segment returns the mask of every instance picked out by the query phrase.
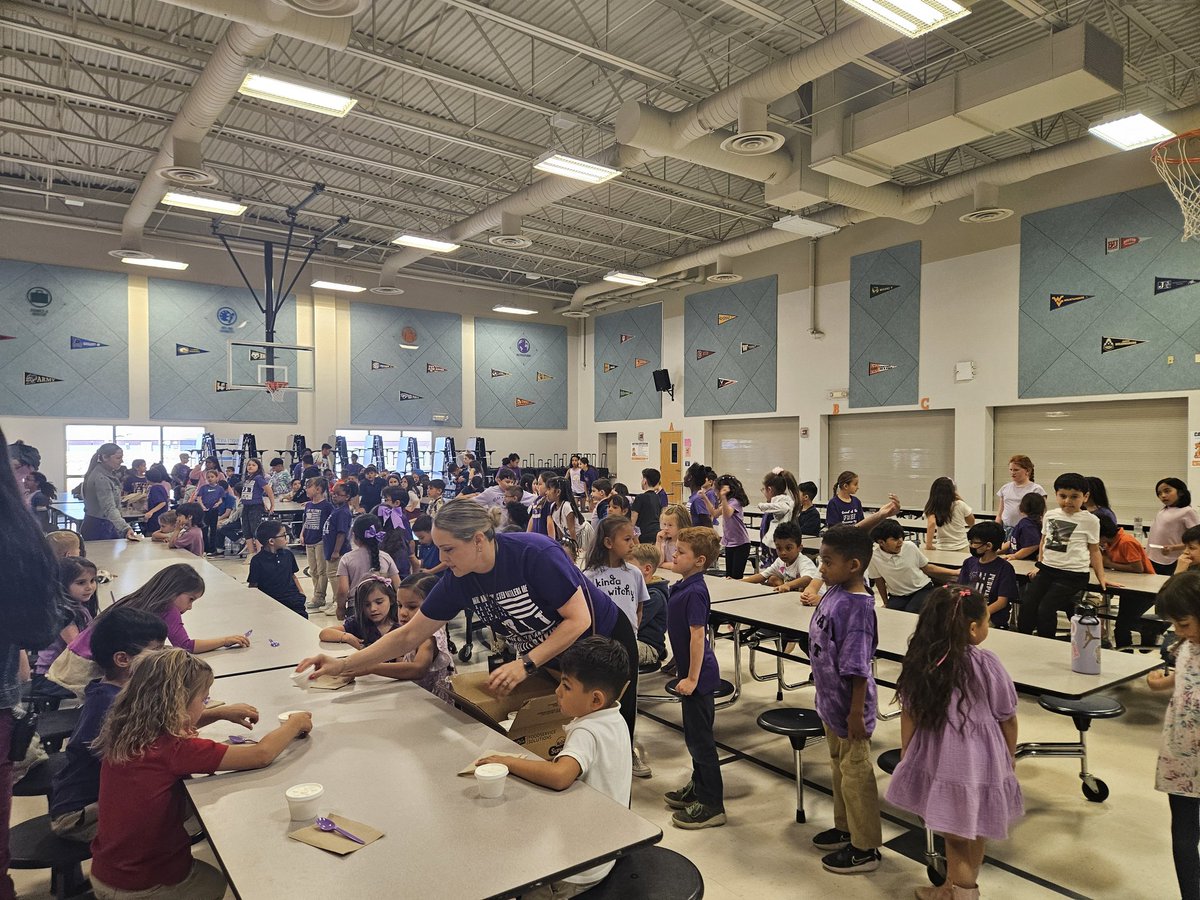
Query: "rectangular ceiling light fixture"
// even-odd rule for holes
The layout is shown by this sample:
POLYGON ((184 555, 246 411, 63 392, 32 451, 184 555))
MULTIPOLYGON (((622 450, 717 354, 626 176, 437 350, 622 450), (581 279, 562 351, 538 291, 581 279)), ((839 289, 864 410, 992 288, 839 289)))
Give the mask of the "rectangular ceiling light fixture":
POLYGON ((603 183, 621 174, 621 170, 550 150, 535 161, 534 168, 541 171, 593 184, 603 183))
POLYGON ((311 287, 335 291, 354 293, 364 292, 367 289, 363 286, 322 280, 316 280, 310 283, 311 287))
POLYGON ((838 231, 838 227, 819 222, 796 215, 792 215, 783 218, 773 223, 772 227, 778 230, 815 238, 832 234, 838 231))
POLYGON ((240 216, 244 214, 247 209, 245 205, 229 200, 180 192, 171 191, 166 193, 161 203, 165 205, 212 213, 217 215, 240 216))
POLYGON ((618 270, 612 270, 603 277, 603 280, 611 283, 639 287, 653 284, 659 279, 641 274, 626 272, 618 270))
POLYGON ((432 252, 445 253, 456 251, 460 248, 459 244, 418 235, 408 234, 403 234, 393 239, 392 243, 399 245, 417 249, 427 250, 432 252))
POLYGON ((969 14, 969 10, 952 0, 845 0, 847 5, 876 20, 895 29, 911 39, 932 31, 969 14))
POLYGON ((336 93, 284 80, 260 73, 248 73, 238 90, 240 94, 291 106, 340 118, 346 116, 356 103, 356 99, 336 93))
POLYGON ((185 262, 156 258, 141 258, 123 257, 121 261, 127 264, 155 268, 178 270, 180 271, 188 269, 189 264, 185 262))
POLYGON ((1174 133, 1143 114, 1137 113, 1122 118, 1088 127, 1090 134, 1124 151, 1156 144, 1173 137, 1174 133))
POLYGON ((410 344, 400 343, 398 348, 405 350, 420 350, 419 345, 414 345, 410 344))
POLYGON ((526 316, 527 315, 533 315, 537 314, 537 310, 502 305, 492 306, 492 311, 501 313, 526 316))

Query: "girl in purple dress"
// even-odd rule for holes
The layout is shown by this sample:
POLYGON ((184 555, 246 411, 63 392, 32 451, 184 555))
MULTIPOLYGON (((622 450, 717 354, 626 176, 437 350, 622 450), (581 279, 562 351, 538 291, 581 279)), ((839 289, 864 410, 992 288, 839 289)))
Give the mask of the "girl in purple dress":
POLYGON ((1010 824, 1023 815, 1023 797, 1013 769, 1017 735, 1015 685, 996 655, 979 647, 990 630, 986 598, 963 586, 946 586, 936 590, 925 603, 910 643, 896 688, 902 704, 902 758, 893 775, 887 793, 887 801, 920 817, 930 829, 944 834, 948 877, 944 887, 920 887, 914 893, 921 900, 978 900, 977 878, 984 854, 985 839, 1006 839, 1010 824))

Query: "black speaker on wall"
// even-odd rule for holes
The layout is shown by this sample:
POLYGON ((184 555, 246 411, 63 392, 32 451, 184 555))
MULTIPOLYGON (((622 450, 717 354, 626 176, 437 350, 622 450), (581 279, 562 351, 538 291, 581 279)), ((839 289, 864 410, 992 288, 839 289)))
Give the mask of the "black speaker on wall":
POLYGON ((664 369, 659 369, 652 372, 656 391, 668 393, 673 402, 674 399, 674 388, 668 370, 664 369))

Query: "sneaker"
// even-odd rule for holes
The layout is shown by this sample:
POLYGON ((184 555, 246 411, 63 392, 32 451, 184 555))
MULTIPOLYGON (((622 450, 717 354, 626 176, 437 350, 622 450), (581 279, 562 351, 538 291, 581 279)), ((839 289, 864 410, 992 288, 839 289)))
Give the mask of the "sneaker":
POLYGON ((727 820, 726 815, 723 809, 706 806, 698 801, 691 803, 686 809, 678 810, 672 817, 672 824, 682 829, 695 830, 720 826, 725 824, 727 820))
POLYGON ((696 801, 694 783, 690 781, 685 787, 679 790, 666 792, 663 796, 667 806, 673 809, 685 809, 690 805, 696 801))
POLYGON ((652 770, 644 760, 644 750, 639 746, 635 746, 632 753, 632 773, 634 777, 644 778, 648 778, 652 776, 652 770))
POLYGON ((306 610, 313 611, 323 610, 326 605, 326 600, 322 598, 322 599, 313 598, 306 603, 306 610))
POLYGON ((337 612, 336 603, 332 602, 327 602, 321 610, 322 613, 327 616, 337 616, 337 612))
POLYGON ((825 869, 836 874, 856 874, 870 872, 878 868, 881 858, 881 852, 877 849, 860 850, 849 843, 847 846, 822 858, 822 864, 825 869))
POLYGON ((821 850, 832 851, 840 850, 851 845, 851 835, 847 832, 832 828, 813 836, 812 841, 813 845, 821 850))

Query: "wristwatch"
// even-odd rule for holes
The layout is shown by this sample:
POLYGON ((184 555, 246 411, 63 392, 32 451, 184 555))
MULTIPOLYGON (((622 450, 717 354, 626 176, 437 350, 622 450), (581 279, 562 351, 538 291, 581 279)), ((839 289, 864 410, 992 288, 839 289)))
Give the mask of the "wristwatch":
POLYGON ((529 657, 527 653, 522 653, 520 656, 526 674, 531 675, 536 672, 538 665, 529 657))

